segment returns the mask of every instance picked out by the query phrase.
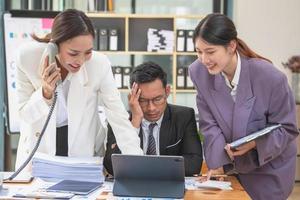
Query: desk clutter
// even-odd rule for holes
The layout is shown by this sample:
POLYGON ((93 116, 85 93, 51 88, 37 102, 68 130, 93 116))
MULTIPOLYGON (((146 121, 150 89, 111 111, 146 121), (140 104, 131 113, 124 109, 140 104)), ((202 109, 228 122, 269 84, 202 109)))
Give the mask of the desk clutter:
POLYGON ((102 161, 103 159, 99 157, 70 157, 54 156, 50 156, 46 154, 41 153, 37 153, 33 158, 32 163, 32 174, 34 177, 38 177, 46 181, 72 180, 78 181, 99 182, 104 182, 103 168, 102 161))
MULTIPOLYGON (((3 189, 0 192, 0 199, 22 199, 26 198, 59 199, 92 199, 101 200, 105 199, 110 200, 141 200, 150 199, 154 200, 163 199, 167 198, 140 197, 117 196, 113 196, 112 192, 114 183, 110 181, 103 182, 102 186, 94 191, 86 195, 74 195, 74 193, 64 192, 50 192, 47 188, 55 185, 57 183, 51 182, 46 182, 38 178, 36 178, 32 183, 28 184, 5 184, 3 189)), ((185 177, 185 193, 188 199, 203 199, 222 199, 226 196, 223 195, 228 195, 228 199, 237 199, 235 200, 244 199, 250 199, 250 198, 240 185, 235 177, 228 177, 227 181, 209 181, 201 183, 197 182, 197 177, 185 177), (199 194, 197 195, 190 195, 193 194, 199 194)))

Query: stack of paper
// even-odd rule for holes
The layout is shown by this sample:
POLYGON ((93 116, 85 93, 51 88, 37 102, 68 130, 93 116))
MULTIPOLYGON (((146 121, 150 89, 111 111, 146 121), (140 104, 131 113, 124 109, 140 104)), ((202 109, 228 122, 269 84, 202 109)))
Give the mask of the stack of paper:
POLYGON ((104 180, 103 171, 103 167, 102 163, 103 159, 99 157, 70 157, 54 156, 50 156, 46 154, 40 153, 36 153, 32 161, 32 176, 41 178, 44 180, 49 181, 70 180, 84 181, 95 182, 103 182, 104 180))
POLYGON ((147 36, 148 40, 147 51, 162 52, 169 52, 169 53, 173 52, 174 40, 174 32, 169 30, 160 30, 149 28, 148 31, 147 36))

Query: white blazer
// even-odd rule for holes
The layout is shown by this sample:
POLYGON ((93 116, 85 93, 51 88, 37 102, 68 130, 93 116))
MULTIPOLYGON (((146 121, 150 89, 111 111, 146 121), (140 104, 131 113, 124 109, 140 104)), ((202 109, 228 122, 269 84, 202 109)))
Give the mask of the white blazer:
MULTIPOLYGON (((103 155, 104 151, 104 141, 107 133, 101 127, 101 123, 98 114, 98 105, 103 105, 108 120, 115 134, 117 142, 123 154, 143 154, 139 146, 139 138, 137 133, 128 119, 128 114, 124 107, 114 81, 110 63, 106 56, 98 52, 93 52, 91 59, 86 62, 77 73, 72 74, 70 81, 70 85, 67 102, 68 120, 68 156, 86 156, 103 155)), ((22 164, 28 156, 33 148, 42 129, 50 109, 50 105, 43 97, 41 83, 41 75, 44 59, 46 55, 45 49, 47 44, 43 43, 33 42, 21 48, 18 58, 17 69, 17 90, 19 106, 20 124, 20 138, 17 152, 16 169, 22 164)), ((37 151, 53 155, 56 153, 56 110, 55 108, 39 147, 37 151)))

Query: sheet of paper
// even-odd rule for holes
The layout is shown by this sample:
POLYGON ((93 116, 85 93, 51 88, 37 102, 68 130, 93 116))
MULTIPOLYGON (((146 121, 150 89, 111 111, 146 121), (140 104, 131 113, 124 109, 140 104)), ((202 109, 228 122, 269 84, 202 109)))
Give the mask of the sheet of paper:
POLYGON ((231 183, 232 182, 222 181, 217 181, 211 180, 200 183, 201 182, 197 181, 195 177, 186 177, 185 180, 185 188, 188 190, 194 190, 209 189, 213 189, 228 190, 232 190, 231 183))

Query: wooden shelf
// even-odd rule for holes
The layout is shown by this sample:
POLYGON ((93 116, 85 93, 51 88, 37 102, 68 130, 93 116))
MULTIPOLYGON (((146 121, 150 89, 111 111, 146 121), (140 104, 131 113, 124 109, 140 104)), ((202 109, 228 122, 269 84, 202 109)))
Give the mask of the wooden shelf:
POLYGON ((120 55, 118 54, 127 55, 156 55, 160 56, 163 55, 167 55, 171 56, 173 55, 172 51, 171 53, 167 52, 155 52, 139 51, 98 51, 100 52, 107 55, 115 55, 113 54, 120 55))
MULTIPOLYGON (((156 62, 161 59, 163 63, 167 62, 171 64, 164 64, 165 69, 167 69, 168 76, 172 78, 171 85, 176 86, 176 81, 177 67, 186 67, 193 62, 197 56, 197 52, 176 52, 176 36, 177 30, 176 23, 182 20, 187 20, 191 22, 199 21, 206 16, 200 15, 155 15, 133 14, 100 13, 90 13, 86 14, 93 20, 94 25, 98 30, 103 29, 117 29, 119 34, 118 41, 118 51, 98 51, 106 55, 143 56, 149 56, 149 58, 139 59, 134 59, 133 63, 130 57, 130 62, 137 66, 141 61, 150 59, 156 62), (147 52, 148 38, 147 36, 149 27, 160 30, 168 30, 173 31, 174 40, 173 51, 169 52, 147 52)), ((197 90, 191 89, 178 89, 174 87, 171 92, 173 103, 176 103, 176 94, 195 94, 197 90)), ((125 93, 129 93, 129 89, 119 89, 120 92, 125 93)), ((185 27, 181 27, 178 29, 184 29, 188 30, 192 28, 185 27)), ((122 65, 116 61, 117 65, 122 65)))
POLYGON ((94 13, 90 12, 92 13, 87 13, 87 16, 93 18, 125 18, 126 16, 127 15, 121 14, 112 13, 106 12, 100 12, 94 13))
POLYGON ((120 92, 125 93, 129 93, 130 91, 131 90, 127 89, 121 88, 123 89, 118 89, 120 92))
POLYGON ((122 14, 110 12, 94 12, 96 13, 91 12, 86 14, 88 15, 86 16, 91 17, 114 18, 165 18, 190 19, 199 19, 199 20, 205 17, 205 15, 175 15, 165 14, 167 15, 160 14, 156 15, 152 14, 122 14))
POLYGON ((176 93, 196 93, 196 90, 194 89, 176 89, 176 93))
POLYGON ((197 56, 197 53, 195 52, 175 52, 176 55, 191 56, 197 56))

